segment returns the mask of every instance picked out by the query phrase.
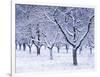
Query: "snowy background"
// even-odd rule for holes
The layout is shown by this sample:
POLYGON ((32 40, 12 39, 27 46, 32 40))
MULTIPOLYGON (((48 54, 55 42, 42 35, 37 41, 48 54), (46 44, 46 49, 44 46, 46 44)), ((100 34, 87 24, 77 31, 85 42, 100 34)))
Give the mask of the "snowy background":
POLYGON ((85 69, 89 70, 87 69, 92 70, 94 67, 94 54, 90 54, 87 49, 85 52, 84 52, 80 54, 78 54, 78 59, 79 63, 78 66, 73 66, 72 61, 72 54, 70 49, 68 54, 67 52, 66 54, 66 51, 64 47, 60 49, 64 51, 61 51, 63 52, 57 53, 57 49, 55 48, 53 48, 53 56, 54 56, 53 60, 50 60, 49 56, 49 52, 48 54, 49 50, 47 49, 45 50, 43 46, 41 49, 41 55, 39 56, 36 55, 36 49, 33 45, 32 49, 33 47, 34 51, 32 51, 32 54, 29 54, 29 51, 28 46, 26 51, 22 51, 16 50, 16 71, 17 73, 26 72, 39 72, 43 71, 41 72, 45 71, 43 72, 52 71, 68 71, 83 70, 87 70, 85 69))
POLYGON ((69 70, 73 70, 80 69, 78 70, 85 69, 93 69, 94 67, 94 23, 94 9, 92 8, 81 8, 67 7, 47 6, 29 5, 21 4, 16 4, 16 38, 15 42, 16 46, 16 72, 24 72, 43 71, 54 71, 69 70))

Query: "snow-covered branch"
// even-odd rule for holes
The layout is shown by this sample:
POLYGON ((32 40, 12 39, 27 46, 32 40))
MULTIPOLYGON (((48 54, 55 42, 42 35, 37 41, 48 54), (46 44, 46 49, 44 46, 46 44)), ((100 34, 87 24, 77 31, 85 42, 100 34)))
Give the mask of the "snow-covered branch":
POLYGON ((79 48, 82 42, 87 35, 90 29, 91 23, 92 25, 92 19, 94 18, 94 14, 90 19, 89 21, 87 30, 85 34, 81 40, 80 41, 80 42, 76 48, 77 50, 79 48))
POLYGON ((63 34, 67 42, 73 46, 74 46, 74 44, 70 42, 68 38, 63 30, 61 26, 56 19, 55 14, 57 12, 57 8, 54 14, 54 20, 63 34))

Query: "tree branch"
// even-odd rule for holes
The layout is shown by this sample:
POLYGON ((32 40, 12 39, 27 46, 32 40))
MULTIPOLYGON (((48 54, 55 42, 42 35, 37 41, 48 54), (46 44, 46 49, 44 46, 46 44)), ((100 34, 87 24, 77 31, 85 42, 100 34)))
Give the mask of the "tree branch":
POLYGON ((57 9, 56 9, 53 16, 54 16, 54 20, 63 34, 64 35, 66 40, 70 45, 74 46, 74 44, 69 41, 65 33, 60 25, 57 21, 55 17, 55 13, 57 12, 57 9))
POLYGON ((76 50, 79 48, 82 42, 89 32, 90 28, 91 23, 92 25, 92 20, 94 17, 93 15, 90 19, 88 26, 87 32, 86 33, 81 40, 79 44, 76 48, 76 50))
POLYGON ((65 33, 55 18, 55 21, 58 26, 65 37, 65 38, 67 41, 67 42, 73 46, 75 45, 69 41, 65 33))

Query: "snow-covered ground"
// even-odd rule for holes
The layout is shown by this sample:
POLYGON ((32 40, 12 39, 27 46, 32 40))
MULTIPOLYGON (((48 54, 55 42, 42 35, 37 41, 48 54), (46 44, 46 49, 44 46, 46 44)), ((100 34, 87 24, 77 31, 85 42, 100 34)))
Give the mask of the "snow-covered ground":
POLYGON ((67 54, 65 48, 61 48, 60 51, 60 53, 57 53, 57 49, 55 48, 53 48, 53 60, 50 60, 49 51, 48 49, 44 49, 44 47, 41 48, 41 53, 38 57, 36 53, 36 49, 33 45, 32 49, 32 53, 30 55, 28 48, 28 46, 26 50, 27 51, 20 50, 22 51, 16 50, 16 71, 17 73, 26 72, 34 72, 49 71, 59 71, 66 70, 64 71, 73 70, 80 69, 78 70, 85 69, 93 69, 94 67, 94 54, 90 54, 90 52, 86 50, 85 49, 83 54, 83 52, 80 54, 78 54, 78 64, 79 65, 75 66, 71 63, 73 63, 71 48, 67 54))

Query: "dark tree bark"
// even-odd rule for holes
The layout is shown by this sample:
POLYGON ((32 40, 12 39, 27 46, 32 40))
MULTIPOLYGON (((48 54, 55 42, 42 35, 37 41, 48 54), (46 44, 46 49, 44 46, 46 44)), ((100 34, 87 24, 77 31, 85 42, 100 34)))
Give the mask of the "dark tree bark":
POLYGON ((40 55, 40 47, 41 49, 40 44, 40 33, 39 24, 37 24, 37 30, 36 28, 37 32, 36 30, 38 41, 36 46, 37 48, 37 55, 40 55))
POLYGON ((21 43, 19 43, 19 50, 21 50, 21 43))
MULTIPOLYGON (((76 45, 73 45, 73 64, 75 65, 79 64, 77 62, 77 49, 79 48, 76 48, 76 45)), ((74 43, 76 43, 76 29, 77 28, 73 27, 74 34, 74 38, 73 39, 74 43)))
POLYGON ((36 46, 37 50, 37 56, 40 55, 40 47, 36 46))
POLYGON ((68 52, 68 47, 69 46, 65 45, 66 51, 67 54, 68 52))
POLYGON ((52 51, 54 44, 50 47, 48 47, 48 48, 50 52, 50 60, 53 60, 53 52, 52 51))
MULTIPOLYGON (((60 25, 55 18, 55 21, 63 34, 64 35, 67 42, 71 45, 72 45, 73 49, 73 65, 77 65, 78 64, 77 61, 77 52, 76 54, 77 49, 75 45, 74 44, 70 42, 65 33, 60 25)), ((74 39, 75 39, 75 33, 74 35, 74 39)), ((74 31, 76 30, 74 29, 73 29, 74 31)), ((75 42, 76 41, 74 41, 74 42, 75 42)))
POLYGON ((27 44, 23 43, 23 48, 24 52, 26 49, 26 45, 27 44))
POLYGON ((53 60, 53 55, 52 48, 49 48, 50 54, 50 60, 53 60))
POLYGON ((32 43, 31 45, 29 44, 26 45, 29 47, 29 52, 31 55, 31 51, 32 43))
POLYGON ((75 65, 79 64, 77 62, 77 50, 75 46, 73 48, 73 64, 75 65))
POLYGON ((92 54, 92 48, 90 46, 90 54, 92 54))
POLYGON ((31 54, 31 47, 32 46, 28 45, 29 49, 29 53, 31 54))

